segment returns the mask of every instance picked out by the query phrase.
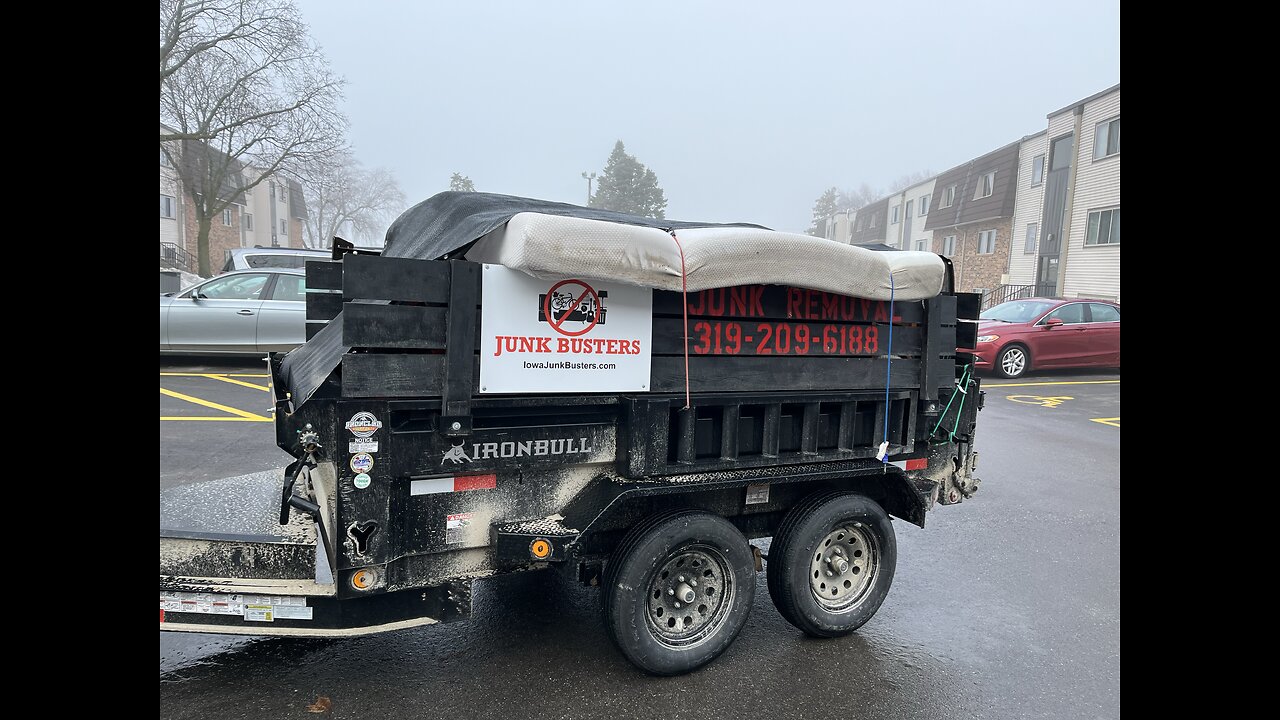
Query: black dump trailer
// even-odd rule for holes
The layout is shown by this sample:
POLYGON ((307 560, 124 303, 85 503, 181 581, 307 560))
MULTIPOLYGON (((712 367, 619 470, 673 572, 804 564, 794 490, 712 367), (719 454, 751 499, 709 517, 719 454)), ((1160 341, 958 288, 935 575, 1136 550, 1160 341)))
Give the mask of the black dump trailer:
MULTIPOLYGON (((307 345, 269 358, 277 444, 294 458, 284 473, 273 530, 236 534, 161 532, 161 630, 320 637, 353 635, 463 619, 469 615, 472 581, 497 574, 553 567, 573 581, 600 586, 605 629, 630 661, 652 674, 678 674, 710 662, 733 641, 751 609, 760 570, 778 612, 809 636, 830 637, 852 633, 876 612, 889 590, 898 557, 891 517, 922 526, 930 509, 968 499, 977 489, 974 431, 982 396, 965 348, 974 346, 979 297, 953 291, 949 264, 942 292, 922 300, 870 300, 797 286, 741 285, 686 292, 643 289, 578 277, 542 281, 500 266, 462 259, 466 245, 529 206, 508 197, 477 207, 437 206, 428 221, 459 234, 441 246, 404 252, 436 258, 396 257, 395 231, 383 256, 342 252, 307 265, 307 345), (645 295, 638 307, 626 293, 645 295)), ((676 230, 673 224, 538 202, 540 211, 676 230)))

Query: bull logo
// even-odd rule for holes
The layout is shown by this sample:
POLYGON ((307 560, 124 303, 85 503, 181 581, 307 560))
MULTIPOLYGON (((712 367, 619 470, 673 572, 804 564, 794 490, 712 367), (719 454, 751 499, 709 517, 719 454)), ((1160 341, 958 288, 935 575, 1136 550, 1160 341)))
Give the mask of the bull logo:
POLYGON ((456 465, 466 462, 471 462, 471 458, 465 453, 464 444, 459 444, 453 446, 444 453, 440 464, 443 466, 447 460, 456 465))

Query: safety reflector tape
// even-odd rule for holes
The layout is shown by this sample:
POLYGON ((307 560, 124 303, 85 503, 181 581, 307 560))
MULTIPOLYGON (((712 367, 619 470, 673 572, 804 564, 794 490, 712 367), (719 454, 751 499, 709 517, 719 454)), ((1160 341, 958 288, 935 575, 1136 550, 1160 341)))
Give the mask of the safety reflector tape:
POLYGON ((494 489, 496 485, 496 474, 420 479, 411 481, 411 495, 435 494, 488 489, 494 489))
POLYGON ((927 458, 915 459, 892 461, 888 463, 905 471, 916 470, 922 470, 927 468, 928 462, 927 458))

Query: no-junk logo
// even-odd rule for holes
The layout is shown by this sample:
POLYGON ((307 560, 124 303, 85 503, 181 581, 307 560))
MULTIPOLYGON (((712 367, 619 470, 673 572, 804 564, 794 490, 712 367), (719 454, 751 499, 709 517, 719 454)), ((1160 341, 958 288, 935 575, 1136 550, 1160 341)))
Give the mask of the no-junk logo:
POLYGON ((586 334, 598 325, 605 325, 607 312, 605 305, 608 292, 603 290, 597 291, 585 282, 577 279, 558 281, 547 293, 538 295, 538 320, 549 324, 554 331, 567 336, 578 336, 586 334))

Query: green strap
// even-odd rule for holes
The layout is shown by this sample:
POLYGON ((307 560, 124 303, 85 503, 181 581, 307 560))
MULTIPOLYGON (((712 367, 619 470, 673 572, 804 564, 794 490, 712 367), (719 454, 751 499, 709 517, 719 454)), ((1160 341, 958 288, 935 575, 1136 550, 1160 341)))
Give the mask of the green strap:
MULTIPOLYGON (((930 435, 931 438, 935 436, 941 424, 947 415, 957 394, 963 397, 957 412, 957 421, 956 425, 958 425, 958 419, 963 408, 964 400, 967 395, 967 391, 973 366, 970 363, 965 369, 958 384, 958 392, 953 393, 933 429, 930 435)), ((950 439, 954 440, 955 429, 954 426, 950 434, 950 439)))

